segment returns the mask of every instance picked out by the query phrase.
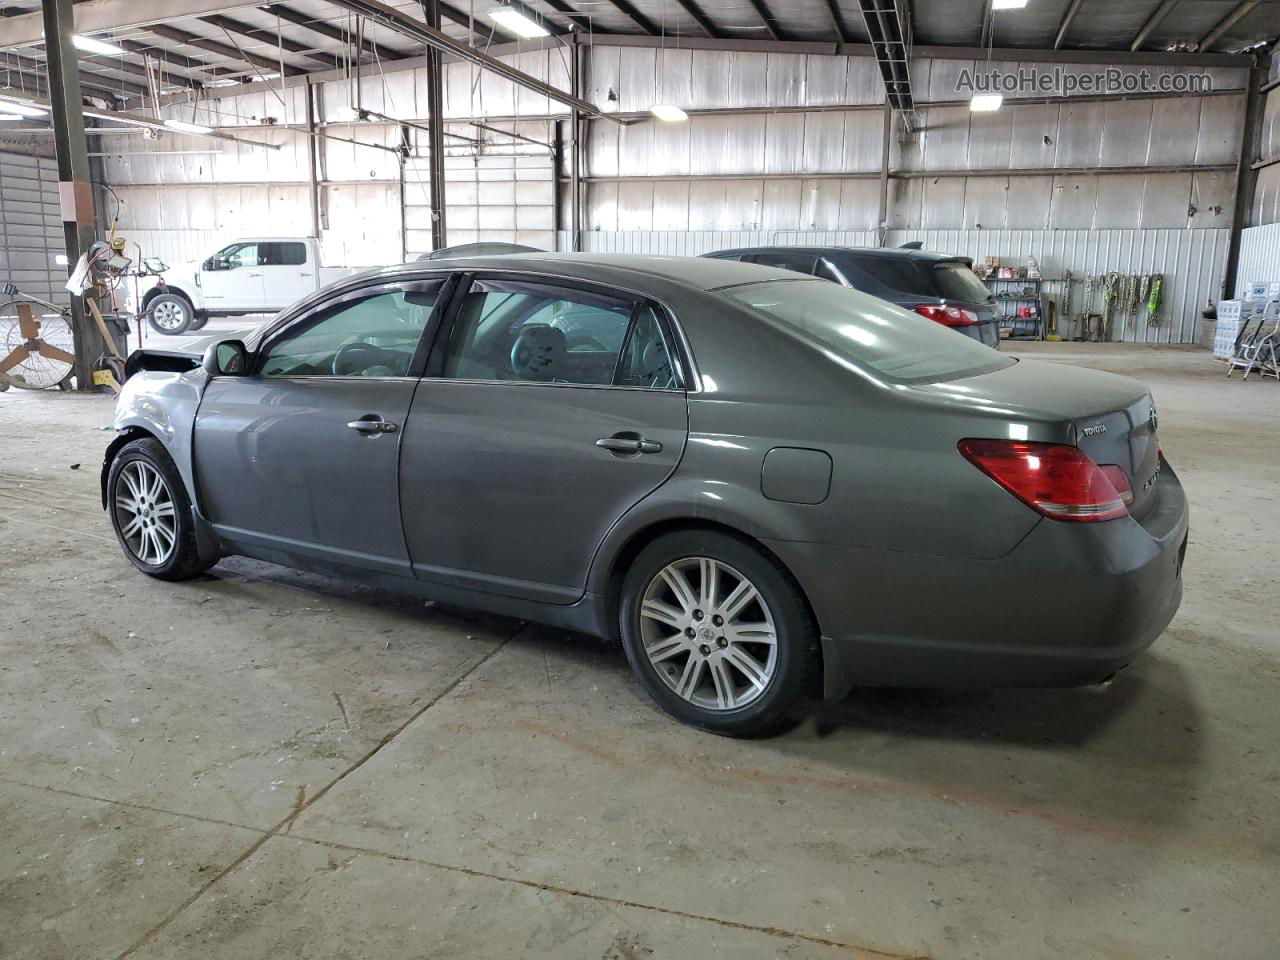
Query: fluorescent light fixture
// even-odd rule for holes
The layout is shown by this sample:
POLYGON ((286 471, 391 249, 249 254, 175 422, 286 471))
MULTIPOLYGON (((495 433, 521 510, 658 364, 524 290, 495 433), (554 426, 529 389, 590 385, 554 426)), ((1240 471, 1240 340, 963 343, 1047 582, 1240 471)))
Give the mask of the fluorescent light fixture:
POLYGON ((549 36, 549 31, 539 23, 511 5, 500 5, 489 10, 487 16, 499 27, 522 38, 536 38, 549 36))
POLYGON ((213 128, 209 126, 177 119, 168 118, 163 121, 163 126, 179 131, 196 134, 206 134, 214 132, 213 128))
POLYGON ((220 78, 206 81, 202 84, 207 87, 226 87, 238 85, 241 81, 229 78, 220 78))
POLYGON ((66 266, 69 264, 68 257, 64 254, 57 254, 54 258, 55 265, 66 266))
POLYGON ((248 78, 248 82, 259 80, 268 80, 280 78, 281 74, 278 72, 267 72, 248 78))
POLYGON ((971 112, 992 112, 997 110, 1002 106, 1003 96, 1000 94, 976 94, 971 98, 970 105, 971 112))
POLYGON ((48 113, 48 109, 37 105, 7 97, 0 97, 0 112, 25 117, 42 117, 48 113))
POLYGON ((686 112, 677 106, 669 104, 658 104, 651 107, 651 114, 656 118, 665 122, 683 122, 688 120, 688 116, 686 112))
POLYGON ((100 40, 77 34, 73 34, 72 39, 73 45, 82 52, 106 56, 122 56, 125 52, 122 48, 100 40))
POLYGON ((1027 0, 993 0, 992 7, 993 10, 1011 9, 1020 9, 1025 8, 1027 4, 1027 0))
POLYGON ((10 113, 6 112, 2 109, 0 109, 0 121, 6 121, 23 119, 23 117, 16 113, 10 113))

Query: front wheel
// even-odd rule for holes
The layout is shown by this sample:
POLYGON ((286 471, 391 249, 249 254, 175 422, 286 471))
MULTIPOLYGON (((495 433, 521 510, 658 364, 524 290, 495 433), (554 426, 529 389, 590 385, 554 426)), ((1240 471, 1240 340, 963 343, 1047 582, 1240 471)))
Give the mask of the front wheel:
POLYGON ((203 572, 211 564, 202 561, 197 544, 191 505, 176 467, 162 445, 153 438, 142 438, 125 444, 112 461, 107 480, 108 510, 116 535, 128 559, 142 572, 162 580, 185 580, 203 572))
POLYGON ((179 335, 191 328, 195 315, 194 309, 189 301, 175 294, 161 294, 153 299, 147 310, 148 320, 153 330, 163 335, 179 335))
POLYGON ((624 579, 620 609, 622 641, 629 661, 645 691, 668 713, 685 722, 727 736, 761 736, 784 729, 816 679, 820 660, 817 627, 797 584, 777 561, 742 539, 712 531, 689 530, 661 536, 639 554, 624 579))

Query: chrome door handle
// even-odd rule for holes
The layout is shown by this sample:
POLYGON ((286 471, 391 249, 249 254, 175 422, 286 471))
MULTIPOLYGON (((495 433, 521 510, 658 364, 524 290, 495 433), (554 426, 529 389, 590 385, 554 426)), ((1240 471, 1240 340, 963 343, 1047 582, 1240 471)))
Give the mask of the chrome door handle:
POLYGON ((596 440, 596 446, 617 453, 637 454, 662 452, 662 443, 635 436, 618 435, 596 440))
POLYGON ((385 421, 380 418, 367 417, 347 422, 349 428, 358 432, 368 434, 393 433, 397 431, 398 427, 397 423, 385 421))

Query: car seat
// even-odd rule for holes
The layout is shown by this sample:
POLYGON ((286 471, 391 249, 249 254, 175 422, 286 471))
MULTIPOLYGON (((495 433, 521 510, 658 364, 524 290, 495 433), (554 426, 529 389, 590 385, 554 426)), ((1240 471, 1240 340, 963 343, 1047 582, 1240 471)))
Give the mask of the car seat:
POLYGON ((523 327, 514 342, 510 356, 511 370, 515 379, 546 382, 564 378, 568 345, 562 330, 543 324, 531 324, 523 327))

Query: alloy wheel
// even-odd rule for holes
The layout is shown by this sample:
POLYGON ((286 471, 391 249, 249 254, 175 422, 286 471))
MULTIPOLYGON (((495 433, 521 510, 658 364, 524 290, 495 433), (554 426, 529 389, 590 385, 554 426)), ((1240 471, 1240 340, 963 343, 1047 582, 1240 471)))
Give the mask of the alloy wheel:
POLYGON ((143 460, 132 460, 121 469, 116 480, 114 492, 114 508, 118 529, 127 548, 136 559, 145 565, 156 566, 164 563, 172 555, 177 543, 177 516, 172 494, 164 479, 155 467, 143 460))
POLYGON ((152 317, 156 325, 166 330, 174 330, 181 326, 185 318, 184 312, 178 304, 167 301, 154 306, 152 313, 152 317))
POLYGON ((667 686, 687 701, 705 710, 722 711, 739 709, 755 701, 768 689, 777 669, 777 633, 772 614, 758 589, 739 571, 710 557, 689 557, 667 564, 652 578, 642 597, 639 611, 641 640, 650 663, 667 686))

